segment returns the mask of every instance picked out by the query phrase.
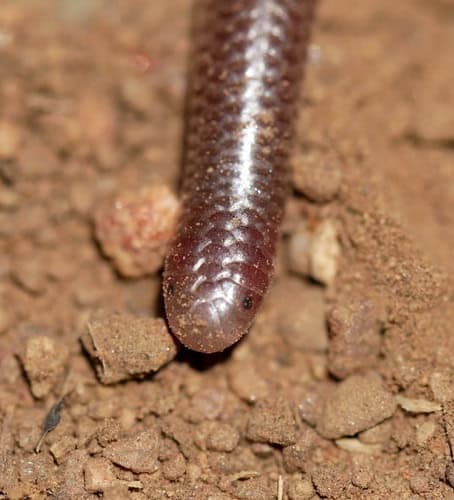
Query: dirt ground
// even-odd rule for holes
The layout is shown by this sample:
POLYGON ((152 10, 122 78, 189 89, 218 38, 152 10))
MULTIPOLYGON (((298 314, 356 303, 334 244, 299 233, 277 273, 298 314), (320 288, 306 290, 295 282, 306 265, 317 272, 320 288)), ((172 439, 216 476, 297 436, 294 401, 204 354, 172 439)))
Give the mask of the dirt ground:
POLYGON ((454 4, 451 0, 321 1, 312 44, 293 160, 294 188, 288 204, 275 282, 248 336, 226 353, 204 357, 178 348, 163 322, 160 274, 180 176, 185 89, 192 1, 100 0, 2 0, 0 11, 0 498, 21 499, 279 499, 454 499, 454 316, 453 297, 454 245, 454 80, 454 4), (44 426, 48 432, 35 453, 44 426))

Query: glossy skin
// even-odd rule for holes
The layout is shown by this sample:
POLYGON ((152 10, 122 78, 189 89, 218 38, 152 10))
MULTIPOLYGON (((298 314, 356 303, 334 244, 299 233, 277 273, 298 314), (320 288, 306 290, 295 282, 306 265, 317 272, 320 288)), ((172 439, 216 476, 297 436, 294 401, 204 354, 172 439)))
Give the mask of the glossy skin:
POLYGON ((240 339, 250 326, 270 282, 288 185, 288 161, 310 27, 313 18, 314 0, 206 0, 204 24, 200 29, 192 75, 185 170, 183 185, 183 208, 175 239, 166 260, 164 279, 164 297, 167 316, 172 331, 187 348, 206 353, 222 351, 240 339))

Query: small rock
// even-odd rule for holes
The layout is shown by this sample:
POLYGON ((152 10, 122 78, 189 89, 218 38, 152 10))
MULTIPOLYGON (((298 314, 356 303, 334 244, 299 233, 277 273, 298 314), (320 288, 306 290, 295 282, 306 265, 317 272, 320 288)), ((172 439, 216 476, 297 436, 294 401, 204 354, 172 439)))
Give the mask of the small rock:
POLYGON ((130 498, 130 489, 141 490, 143 487, 141 482, 139 481, 122 482, 116 481, 113 486, 104 488, 102 496, 103 500, 124 500, 130 498))
POLYGON ((74 498, 84 498, 86 495, 86 491, 84 487, 84 468, 88 458, 86 450, 76 449, 70 453, 63 465, 59 469, 59 474, 61 474, 61 486, 59 489, 59 495, 63 498, 73 499, 74 498))
POLYGON ((239 480, 233 481, 231 486, 231 490, 233 497, 239 499, 258 500, 275 498, 275 482, 273 485, 266 476, 258 476, 260 477, 239 478, 239 480))
POLYGON ((137 317, 128 314, 112 313, 105 311, 99 311, 93 315, 87 324, 87 329, 82 338, 84 346, 96 364, 96 369, 101 382, 109 384, 154 372, 173 359, 177 352, 175 341, 168 331, 164 321, 160 318, 156 319, 137 317))
POLYGON ((361 463, 360 461, 356 461, 354 464, 352 478, 352 484, 362 489, 367 489, 373 480, 374 476, 373 467, 367 463, 361 463))
POLYGON ((359 436, 360 441, 366 444, 379 444, 383 445, 388 442, 391 437, 392 433, 392 425, 390 421, 385 421, 375 426, 360 433, 359 436))
POLYGON ((364 375, 354 375, 341 382, 325 400, 324 410, 317 426, 318 432, 327 439, 336 439, 346 436, 351 436, 374 426, 392 416, 396 408, 396 402, 394 397, 384 386, 379 376, 372 373, 364 375))
POLYGON ((272 456, 274 452, 274 447, 266 443, 262 443, 258 442, 256 443, 252 443, 250 448, 254 454, 255 455, 260 458, 268 458, 272 456))
POLYGON ((249 417, 246 434, 251 441, 264 442, 286 446, 290 445, 296 442, 297 437, 295 421, 290 404, 282 397, 268 399, 260 402, 253 409, 249 417))
POLYGON ((49 450, 55 460, 57 464, 63 463, 70 453, 76 448, 77 440, 72 436, 62 436, 62 438, 57 441, 50 446, 49 450))
POLYGON ((449 401, 454 400, 454 369, 450 368, 451 369, 446 368, 446 369, 434 372, 430 377, 429 384, 430 388, 432 391, 434 398, 438 401, 443 403, 449 401))
POLYGON ((166 437, 170 438, 179 445, 179 448, 186 458, 194 456, 195 448, 194 444, 193 427, 178 416, 174 415, 170 415, 161 419, 162 424, 161 427, 163 433, 166 437))
POLYGON ((213 427, 207 437, 206 444, 208 449, 214 451, 226 452, 230 452, 234 450, 237 446, 239 442, 240 438, 240 434, 235 428, 228 424, 220 423, 215 422, 213 427))
POLYGON ((95 420, 113 419, 116 414, 117 414, 119 406, 117 401, 113 395, 111 397, 103 398, 102 399, 98 397, 89 402, 87 412, 88 415, 95 420))
POLYGON ((332 375, 338 378, 343 379, 357 371, 364 370, 373 366, 376 362, 379 353, 381 340, 380 333, 380 327, 375 306, 372 300, 365 298, 356 299, 350 298, 336 305, 331 311, 328 317, 330 336, 328 359, 328 368, 332 375))
POLYGON ((110 461, 101 457, 97 457, 95 458, 90 458, 87 462, 84 469, 85 487, 88 492, 93 493, 104 492, 104 490, 111 488, 117 481, 115 476, 113 467, 110 461))
POLYGON ((135 435, 110 444, 103 450, 103 456, 118 465, 135 473, 154 473, 158 468, 158 458, 160 437, 156 429, 149 429, 135 435))
POLYGON ((196 484, 199 480, 202 473, 200 466, 195 463, 189 463, 187 466, 187 474, 188 480, 190 484, 196 484))
POLYGON ((291 233, 288 243, 288 261, 289 270, 295 273, 307 276, 310 274, 310 258, 312 239, 312 234, 308 231, 306 227, 296 229, 297 230, 291 233))
POLYGON ((285 470, 289 473, 293 473, 298 471, 305 472, 308 462, 308 457, 316 440, 315 432, 307 426, 304 426, 300 432, 301 432, 297 442, 295 444, 285 447, 283 451, 283 462, 285 470))
POLYGON ((37 336, 28 338, 24 351, 19 355, 31 387, 32 394, 37 398, 46 397, 56 384, 62 382, 66 365, 68 360, 69 352, 68 348, 55 339, 47 336, 37 336))
POLYGON ((118 420, 113 418, 106 418, 103 422, 101 426, 97 431, 97 439, 100 446, 103 447, 107 446, 110 443, 118 440, 122 430, 121 426, 118 420))
POLYGON ((328 347, 328 338, 325 317, 325 305, 323 293, 320 287, 310 286, 295 278, 286 278, 277 283, 270 293, 270 300, 276 312, 276 329, 283 337, 291 348, 323 352, 328 347))
POLYGON ((287 493, 290 500, 306 500, 310 499, 314 497, 315 491, 311 481, 306 478, 292 478, 289 483, 287 493))
POLYGON ((382 450, 382 446, 379 444, 366 444, 355 438, 342 438, 335 441, 336 445, 341 449, 347 451, 351 453, 362 453, 370 455, 375 455, 380 454, 382 450))
POLYGON ((178 200, 166 185, 157 185, 137 192, 127 192, 120 195, 111 203, 106 204, 98 209, 95 218, 95 234, 104 254, 112 259, 115 267, 122 275, 129 277, 140 277, 158 271, 162 266, 169 242, 174 233, 179 207, 178 200))
POLYGON ((203 418, 211 420, 218 418, 223 411, 225 402, 225 393, 221 390, 215 387, 207 387, 197 392, 191 399, 191 404, 196 411, 201 414, 203 418))
POLYGON ((401 395, 397 395, 396 399, 399 405, 406 411, 412 413, 430 413, 434 412, 441 411, 442 408, 440 404, 423 399, 415 399, 407 398, 401 395))
POLYGON ((252 403, 265 397, 268 393, 268 385, 264 379, 260 375, 254 366, 248 363, 237 362, 230 366, 229 375, 229 384, 232 391, 240 398, 247 402, 252 403))
POLYGON ((424 446, 432 437, 435 433, 437 426, 434 421, 429 420, 429 421, 424 422, 417 426, 416 431, 416 441, 419 446, 424 446))
MULTIPOLYGON (((309 389, 304 395, 298 402, 298 410, 301 418, 305 422, 314 427, 320 418, 323 410, 323 395, 325 392, 324 387, 318 387, 320 388, 309 389)), ((326 390, 329 390, 329 387, 326 387, 326 390)))
POLYGON ((186 470, 186 461, 184 457, 181 453, 177 453, 170 459, 163 463, 162 468, 162 473, 165 478, 170 481, 176 481, 185 474, 186 470))
POLYGON ((422 474, 423 473, 419 473, 410 478, 410 487, 413 492, 417 494, 422 494, 427 493, 433 490, 430 484, 430 479, 422 474))
POLYGON ((315 469, 312 473, 312 480, 317 492, 321 497, 334 498, 344 498, 343 493, 348 484, 351 482, 352 471, 350 469, 349 465, 340 463, 340 464, 335 463, 333 464, 324 464, 315 469))
POLYGON ((312 278, 321 283, 328 286, 333 283, 337 273, 338 261, 340 254, 340 246, 337 237, 337 231, 334 222, 330 220, 325 220, 317 227, 314 233, 310 249, 309 258, 309 271, 312 278))
POLYGON ((303 194, 312 201, 319 202, 327 202, 332 200, 337 194, 341 185, 342 175, 340 161, 336 154, 331 150, 326 151, 313 149, 304 155, 299 155, 294 162, 293 175, 293 185, 295 189, 303 194))

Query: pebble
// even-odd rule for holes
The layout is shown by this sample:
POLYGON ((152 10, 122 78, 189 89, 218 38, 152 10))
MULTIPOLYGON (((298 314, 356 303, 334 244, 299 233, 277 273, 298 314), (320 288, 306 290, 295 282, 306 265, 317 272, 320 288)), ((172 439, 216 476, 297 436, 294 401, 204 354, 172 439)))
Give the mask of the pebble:
POLYGON ((392 433, 392 425, 391 421, 385 421, 375 426, 360 433, 359 436, 360 441, 366 444, 380 444, 384 445, 390 440, 392 433))
POLYGON ((247 402, 252 403, 267 396, 269 390, 267 382, 262 378, 255 367, 251 364, 247 362, 237 362, 230 366, 229 375, 229 384, 231 389, 238 397, 247 402))
POLYGON ((206 442, 207 448, 212 451, 227 452, 231 452, 238 446, 240 438, 240 434, 235 428, 228 424, 215 422, 213 427, 207 437, 206 442))
POLYGON ((287 493, 290 500, 307 500, 313 498, 315 494, 315 491, 312 483, 309 479, 305 478, 292 478, 289 482, 287 493))
POLYGON ((386 388, 378 375, 371 373, 363 375, 353 375, 337 385, 330 395, 326 397, 323 412, 317 426, 318 432, 327 439, 338 439, 345 436, 351 436, 377 425, 393 415, 396 409, 396 401, 394 397, 386 388))
POLYGON ((366 444, 362 442, 356 438, 342 438, 335 441, 336 445, 341 449, 347 451, 351 453, 361 453, 369 455, 379 455, 382 451, 382 446, 379 444, 366 444))
POLYGON ((432 373, 429 380, 429 385, 432 392, 435 400, 443 403, 445 402, 454 400, 454 368, 445 368, 445 369, 432 373))
POLYGON ((288 446, 295 443, 297 438, 296 424, 290 404, 282 396, 261 401, 252 409, 248 421, 246 435, 251 441, 270 443, 284 446, 288 446))
POLYGON ((122 467, 135 473, 154 473, 158 468, 158 458, 160 439, 158 431, 151 428, 137 434, 108 445, 102 452, 103 456, 112 462, 122 467))
POLYGON ((54 458, 57 464, 62 464, 72 451, 76 448, 77 442, 76 438, 72 436, 66 435, 67 436, 62 436, 62 438, 52 444, 49 449, 50 452, 54 458))
POLYGON ((419 446, 424 446, 432 437, 435 433, 437 426, 435 422, 431 420, 422 423, 417 426, 416 431, 416 441, 419 446))
POLYGON ((85 465, 84 471, 85 485, 86 490, 90 493, 96 493, 103 492, 107 489, 112 487, 117 481, 112 463, 107 459, 100 457, 95 457, 89 459, 85 465))
POLYGON ((163 463, 162 468, 162 473, 165 478, 170 481, 176 481, 185 474, 186 470, 186 461, 184 457, 181 453, 177 453, 171 458, 163 463))
POLYGON ((136 192, 125 192, 120 194, 111 202, 105 203, 97 209, 95 216, 95 236, 101 247, 104 254, 111 259, 116 270, 126 277, 140 277, 156 272, 162 267, 168 244, 173 235, 179 208, 179 203, 176 197, 165 184, 140 189, 136 192))
POLYGON ((409 482, 411 490, 415 493, 418 494, 430 493, 431 489, 433 491, 428 477, 425 477, 421 472, 411 477, 409 482))
POLYGON ((283 462, 285 470, 289 473, 293 473, 298 471, 305 472, 309 454, 316 441, 315 431, 307 426, 303 426, 297 441, 295 444, 285 447, 283 451, 283 462))
POLYGON ((321 465, 312 472, 312 480, 316 490, 319 495, 324 498, 344 498, 343 493, 348 484, 351 482, 352 471, 350 470, 350 466, 345 463, 341 463, 327 464, 329 463, 321 465))
POLYGON ((308 231, 306 227, 300 227, 291 233, 288 243, 288 262, 289 270, 295 273, 305 276, 309 276, 310 272, 310 254, 312 239, 312 234, 308 231))
POLYGON ((357 371, 365 370, 375 365, 378 357, 381 342, 380 329, 376 308, 372 300, 365 298, 356 299, 349 297, 344 299, 333 307, 328 316, 328 321, 330 336, 328 355, 328 369, 336 378, 343 379, 357 371))
POLYGON ((316 228, 313 235, 309 253, 309 274, 315 280, 327 286, 332 285, 336 277, 338 266, 338 262, 340 255, 340 245, 337 238, 337 230, 333 220, 324 220, 316 228))
POLYGON ((341 186, 342 176, 340 161, 336 154, 331 150, 312 149, 304 155, 298 155, 294 162, 293 175, 293 187, 314 202, 323 203, 331 201, 337 194, 341 186))
POLYGON ((86 450, 82 450, 76 449, 70 453, 60 470, 61 470, 61 486, 59 490, 59 495, 63 498, 83 498, 86 496, 86 492, 84 488, 84 469, 87 459, 88 459, 86 450))
POLYGON ((328 346, 328 338, 325 315, 325 304, 323 290, 319 287, 306 284, 296 278, 286 278, 281 280, 275 285, 270 293, 270 300, 276 312, 275 328, 291 348, 307 351, 324 352, 328 346))
POLYGON ((117 419, 111 417, 105 419, 102 424, 97 430, 96 434, 98 442, 101 447, 105 447, 110 443, 118 440, 122 430, 120 423, 117 419))
POLYGON ((362 489, 367 489, 370 485, 374 478, 373 467, 370 462, 366 462, 363 460, 358 460, 358 458, 366 458, 366 460, 370 460, 363 455, 357 455, 356 461, 354 458, 352 478, 352 484, 362 489))
POLYGON ((88 321, 86 331, 82 337, 83 344, 95 364, 97 373, 102 383, 109 384, 136 377, 143 376, 151 372, 155 372, 174 358, 177 352, 175 341, 167 329, 164 320, 156 318, 137 317, 129 314, 104 311, 97 311, 88 321))
POLYGON ((440 411, 442 408, 439 403, 433 402, 423 399, 415 399, 407 398, 401 395, 397 395, 396 399, 399 405, 406 411, 412 413, 430 413, 440 411))
POLYGON ((48 395, 53 388, 59 383, 63 382, 65 369, 68 361, 69 353, 67 346, 63 344, 58 340, 48 336, 37 336, 27 339, 25 348, 19 355, 31 387, 32 394, 37 398, 42 398, 48 395))
POLYGON ((205 419, 212 420, 218 418, 223 411, 226 397, 225 392, 215 387, 207 387, 195 393, 191 400, 192 405, 194 410, 201 414, 205 419))

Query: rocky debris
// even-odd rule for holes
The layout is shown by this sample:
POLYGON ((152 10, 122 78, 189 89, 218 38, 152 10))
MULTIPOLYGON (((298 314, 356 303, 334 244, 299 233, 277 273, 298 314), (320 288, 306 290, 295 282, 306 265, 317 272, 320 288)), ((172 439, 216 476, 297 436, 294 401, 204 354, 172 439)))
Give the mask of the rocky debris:
POLYGON ((286 278, 279 281, 270 293, 268 299, 275 312, 275 329, 285 340, 291 348, 307 351, 315 351, 322 352, 326 350, 328 345, 328 338, 325 314, 325 302, 322 287, 308 285, 296 278, 286 278))
POLYGON ((136 192, 126 192, 121 194, 112 202, 106 203, 97 210, 95 217, 95 234, 104 254, 110 258, 118 272, 127 277, 140 277, 155 272, 162 267, 168 244, 173 235, 179 208, 178 200, 166 185, 157 185, 150 188, 144 188, 136 192))
POLYGON ((37 398, 42 398, 48 395, 55 386, 63 383, 64 373, 67 366, 69 351, 67 347, 58 340, 48 336, 32 336, 26 341, 25 348, 19 355, 31 387, 32 394, 37 398))
POLYGON ((102 455, 113 463, 118 465, 135 473, 153 473, 159 468, 158 458, 160 439, 158 431, 151 428, 130 436, 116 442, 110 444, 104 448, 102 455))
POLYGON ((259 401, 250 414, 247 426, 246 436, 252 441, 270 443, 285 446, 295 443, 297 438, 296 423, 289 403, 283 398, 278 397, 276 398, 259 401))
POLYGON ((151 372, 155 372, 174 358, 177 352, 176 344, 162 319, 138 317, 129 314, 103 311, 98 311, 88 321, 86 331, 82 337, 83 344, 95 365, 98 376, 104 384, 110 384, 135 377, 142 377, 151 372))
POLYGON ((328 365, 330 373, 338 378, 343 379, 357 371, 369 369, 376 364, 381 344, 380 327, 377 309, 372 299, 345 297, 335 305, 328 315, 330 338, 328 354, 328 365))
POLYGON ((440 411, 443 407, 438 403, 434 402, 423 399, 417 399, 407 398, 401 395, 397 395, 396 399, 399 405, 406 411, 412 413, 430 413, 440 411))
POLYGON ((377 425, 393 415, 397 405, 395 398, 385 387, 380 377, 373 373, 362 375, 353 375, 342 382, 333 390, 331 395, 326 398, 322 415, 317 425, 318 432, 324 437, 330 439, 336 439, 347 436, 351 436, 377 425))
POLYGON ((293 185, 295 189, 303 194, 309 199, 318 203, 325 203, 331 201, 337 194, 341 186, 342 176, 340 161, 335 152, 331 150, 324 150, 314 148, 303 154, 300 153, 294 160, 293 165, 293 185))

